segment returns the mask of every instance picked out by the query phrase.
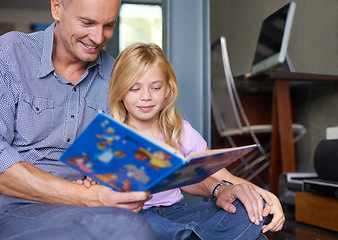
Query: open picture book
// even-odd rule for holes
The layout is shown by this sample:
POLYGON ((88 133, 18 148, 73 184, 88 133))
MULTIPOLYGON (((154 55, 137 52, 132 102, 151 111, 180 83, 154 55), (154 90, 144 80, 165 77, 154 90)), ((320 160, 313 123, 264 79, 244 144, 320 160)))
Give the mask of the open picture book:
POLYGON ((118 122, 112 118, 103 113, 99 113, 95 118, 64 153, 59 160, 63 162, 99 183, 112 188, 118 191, 149 191, 153 193, 197 183, 203 180, 219 170, 227 166, 254 149, 257 145, 249 145, 241 147, 210 150, 203 152, 193 154, 185 158, 179 152, 168 145, 158 140, 149 138, 140 134, 135 130, 125 124, 118 122))

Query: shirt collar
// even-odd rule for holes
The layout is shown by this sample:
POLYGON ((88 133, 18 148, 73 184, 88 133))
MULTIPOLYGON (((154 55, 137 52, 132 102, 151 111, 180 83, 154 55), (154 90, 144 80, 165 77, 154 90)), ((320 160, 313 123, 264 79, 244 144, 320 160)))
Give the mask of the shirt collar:
POLYGON ((87 69, 89 69, 93 67, 98 66, 98 73, 103 79, 104 75, 102 68, 103 61, 102 58, 103 60, 102 55, 102 49, 98 56, 96 60, 92 62, 88 65, 87 69))
POLYGON ((41 59, 40 68, 38 74, 38 78, 42 78, 46 76, 53 71, 54 71, 54 67, 52 63, 52 55, 53 47, 54 37, 53 39, 54 33, 55 22, 49 26, 44 32, 43 37, 43 47, 41 59))
MULTIPOLYGON (((42 78, 46 76, 55 70, 54 66, 53 65, 52 60, 53 46, 52 48, 54 41, 54 30, 56 22, 54 22, 44 31, 43 52, 42 52, 40 68, 38 74, 38 78, 42 78)), ((102 63, 102 52, 101 50, 97 59, 89 64, 87 68, 88 69, 89 69, 98 65, 98 74, 102 76, 103 78, 102 63)))

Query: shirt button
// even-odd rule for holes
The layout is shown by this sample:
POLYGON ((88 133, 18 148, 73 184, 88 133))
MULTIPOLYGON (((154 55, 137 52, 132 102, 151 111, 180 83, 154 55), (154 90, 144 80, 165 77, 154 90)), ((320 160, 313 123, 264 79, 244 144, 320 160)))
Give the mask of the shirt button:
POLYGON ((67 142, 70 142, 70 138, 67 138, 67 142))
POLYGON ((74 115, 71 115, 71 118, 74 118, 74 115))
POLYGON ((41 110, 37 107, 34 109, 37 111, 41 110))
POLYGON ((73 88, 73 91, 76 92, 76 88, 73 88))

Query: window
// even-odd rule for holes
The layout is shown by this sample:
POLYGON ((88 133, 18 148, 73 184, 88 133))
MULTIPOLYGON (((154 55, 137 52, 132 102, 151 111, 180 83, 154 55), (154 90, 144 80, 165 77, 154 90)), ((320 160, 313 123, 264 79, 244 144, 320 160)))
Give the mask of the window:
POLYGON ((162 49, 162 10, 161 5, 151 4, 142 4, 126 3, 122 3, 120 11, 119 26, 119 53, 128 46, 133 43, 138 42, 148 43, 152 42, 158 44, 162 49))

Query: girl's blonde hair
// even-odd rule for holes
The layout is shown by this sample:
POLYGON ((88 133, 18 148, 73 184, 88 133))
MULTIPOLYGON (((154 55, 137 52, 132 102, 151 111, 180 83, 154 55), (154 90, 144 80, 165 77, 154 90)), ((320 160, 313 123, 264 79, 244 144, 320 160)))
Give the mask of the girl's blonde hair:
POLYGON ((115 62, 111 75, 109 86, 109 96, 108 101, 111 112, 114 118, 129 125, 131 125, 128 118, 128 113, 121 99, 143 76, 149 68, 149 67, 154 65, 163 71, 165 78, 170 89, 169 93, 164 103, 163 108, 160 112, 159 120, 159 124, 165 143, 177 149, 181 149, 182 127, 182 121, 179 115, 175 104, 178 96, 178 87, 175 74, 166 56, 160 47, 153 43, 149 44, 137 43, 128 47, 120 53, 115 62))

